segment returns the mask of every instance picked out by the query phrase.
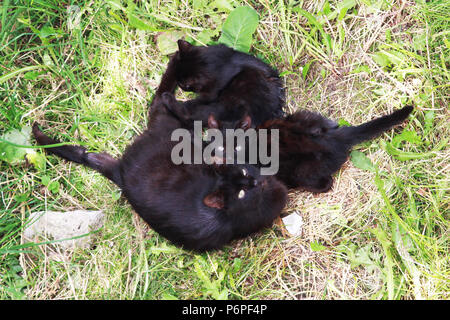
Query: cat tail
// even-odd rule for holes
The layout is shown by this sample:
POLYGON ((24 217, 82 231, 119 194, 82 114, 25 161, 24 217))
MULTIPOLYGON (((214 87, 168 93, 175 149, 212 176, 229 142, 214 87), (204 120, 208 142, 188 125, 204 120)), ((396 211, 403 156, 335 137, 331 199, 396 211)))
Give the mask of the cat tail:
MULTIPOLYGON (((63 146, 46 148, 47 151, 69 161, 81 164, 99 172, 120 187, 122 187, 122 180, 120 172, 120 161, 105 153, 96 153, 86 152, 86 148, 79 146, 67 145, 63 146)), ((59 144, 60 142, 49 137, 40 130, 37 122, 34 122, 32 130, 33 134, 39 145, 59 144)))
POLYGON ((380 135, 394 126, 399 124, 403 122, 413 110, 413 106, 407 106, 390 114, 385 116, 380 117, 371 121, 365 123, 358 126, 342 127, 338 129, 339 135, 344 140, 351 146, 376 137, 380 135))

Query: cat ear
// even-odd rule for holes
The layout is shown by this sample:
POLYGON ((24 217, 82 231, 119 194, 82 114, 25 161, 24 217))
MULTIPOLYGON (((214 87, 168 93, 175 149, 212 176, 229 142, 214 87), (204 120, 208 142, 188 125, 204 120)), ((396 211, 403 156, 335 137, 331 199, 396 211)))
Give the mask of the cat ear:
POLYGON ((203 203, 207 206, 211 208, 219 209, 223 209, 224 207, 224 197, 223 193, 219 190, 220 191, 216 191, 208 195, 204 198, 203 203))
POLYGON ((208 128, 213 129, 219 129, 219 122, 215 119, 214 115, 210 114, 208 118, 208 128))
POLYGON ((251 126, 252 121, 250 116, 247 115, 239 122, 238 127, 239 128, 243 129, 244 131, 250 128, 251 126))
POLYGON ((191 44, 184 40, 181 39, 177 41, 179 49, 180 54, 186 53, 190 51, 193 47, 191 44))

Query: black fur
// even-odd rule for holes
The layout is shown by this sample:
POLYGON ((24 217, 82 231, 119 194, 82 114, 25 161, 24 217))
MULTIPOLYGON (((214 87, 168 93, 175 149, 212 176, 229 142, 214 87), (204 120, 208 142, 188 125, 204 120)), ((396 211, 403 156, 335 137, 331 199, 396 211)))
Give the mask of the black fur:
POLYGON ((352 147, 357 144, 375 137, 405 120, 414 108, 407 106, 389 115, 381 117, 358 126, 338 127, 336 123, 316 113, 308 111, 300 111, 290 115, 283 119, 270 120, 258 128, 263 129, 279 129, 279 170, 276 177, 290 188, 301 188, 314 192, 328 192, 333 184, 332 174, 339 170, 346 160, 352 147))
MULTIPOLYGON (((192 165, 185 164, 175 165, 171 159, 171 151, 176 142, 169 140, 173 130, 180 127, 182 123, 167 110, 162 102, 162 96, 165 91, 173 93, 176 86, 172 59, 151 104, 149 128, 134 141, 125 151, 120 160, 103 153, 88 153, 85 148, 78 146, 64 146, 45 149, 63 158, 95 169, 122 188, 124 195, 137 213, 157 232, 174 243, 186 249, 201 251, 220 248, 234 239, 244 237, 271 225, 273 221, 281 212, 286 202, 287 192, 285 187, 273 177, 260 176, 258 168, 247 165, 236 166, 192 165)), ((33 132, 39 144, 44 145, 59 142, 44 135, 35 123, 33 132)))
POLYGON ((237 121, 247 114, 252 118, 253 125, 256 126, 267 120, 284 116, 284 90, 277 71, 257 58, 247 54, 231 49, 224 45, 219 45, 204 47, 193 46, 183 40, 179 40, 179 51, 175 54, 176 64, 175 68, 178 84, 182 89, 200 94, 198 98, 185 103, 185 107, 193 119, 206 121, 207 117, 212 113, 219 119, 233 119, 237 121))

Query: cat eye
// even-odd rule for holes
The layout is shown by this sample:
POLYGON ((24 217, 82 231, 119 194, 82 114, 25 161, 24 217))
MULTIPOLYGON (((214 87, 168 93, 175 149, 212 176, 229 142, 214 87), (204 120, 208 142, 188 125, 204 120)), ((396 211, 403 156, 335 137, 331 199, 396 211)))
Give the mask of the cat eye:
POLYGON ((238 198, 241 199, 245 196, 245 191, 244 190, 240 190, 239 195, 238 193, 238 198))
POLYGON ((242 173, 244 176, 248 176, 246 175, 248 174, 246 169, 242 169, 242 173))
POLYGON ((240 152, 242 148, 241 147, 241 146, 238 146, 234 149, 239 152, 239 150, 240 152))

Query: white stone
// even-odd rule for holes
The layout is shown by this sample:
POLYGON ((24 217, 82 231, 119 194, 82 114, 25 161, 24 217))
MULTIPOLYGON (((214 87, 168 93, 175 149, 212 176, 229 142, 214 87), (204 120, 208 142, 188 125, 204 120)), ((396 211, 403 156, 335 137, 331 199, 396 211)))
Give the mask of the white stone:
POLYGON ((282 219, 283 222, 287 231, 288 231, 291 236, 297 236, 301 235, 303 223, 302 217, 296 212, 293 213, 283 218, 282 219))
MULTIPOLYGON (((38 235, 45 236, 52 240, 58 240, 71 238, 80 236, 91 232, 97 230, 103 226, 105 217, 102 211, 94 211, 77 210, 65 212, 47 211, 36 212, 31 214, 27 221, 26 228, 22 236, 26 242, 39 242, 38 235)), ((94 233, 79 238, 55 242, 54 244, 58 245, 66 249, 81 248, 88 248, 92 246, 94 233)))

